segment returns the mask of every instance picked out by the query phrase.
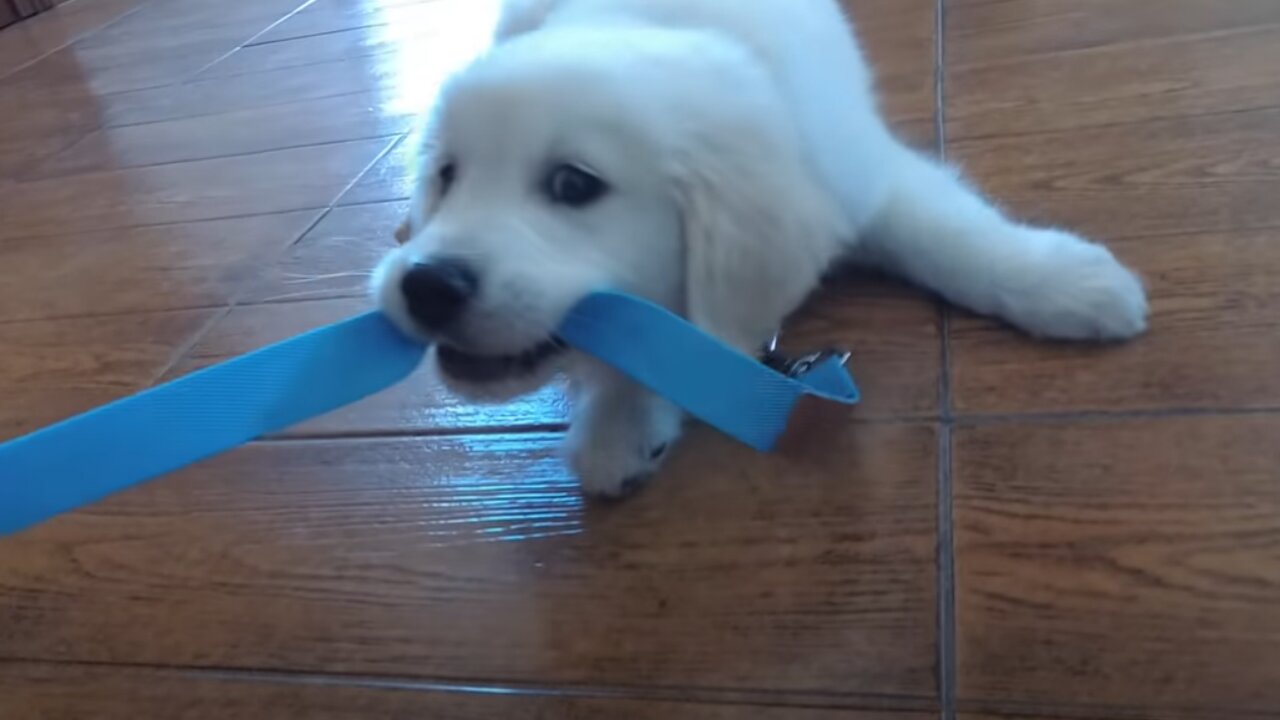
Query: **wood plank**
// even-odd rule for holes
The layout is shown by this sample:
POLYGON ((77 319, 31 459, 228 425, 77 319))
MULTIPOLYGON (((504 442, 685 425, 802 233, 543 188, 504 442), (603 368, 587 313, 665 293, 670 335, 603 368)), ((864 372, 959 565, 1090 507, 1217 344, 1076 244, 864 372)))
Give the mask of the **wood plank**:
POLYGON ((279 22, 255 39, 253 44, 275 43, 292 39, 356 30, 376 34, 391 26, 415 26, 419 27, 448 25, 451 29, 450 34, 456 32, 487 39, 498 20, 496 3, 470 0, 382 0, 373 3, 342 0, 317 0, 279 22))
POLYGON ((0 440, 9 439, 148 387, 171 365, 215 316, 215 311, 186 312, 7 324, 0 324, 0 440))
POLYGON ((937 59, 936 0, 841 0, 843 6, 853 19, 866 52, 876 71, 876 82, 882 109, 895 129, 910 143, 924 149, 935 150, 937 142, 935 122, 935 67, 937 59))
POLYGON ((38 236, 283 212, 327 207, 386 147, 390 140, 365 140, 232 157, 47 179, 7 185, 0 192, 0 214, 7 218, 0 226, 0 240, 26 236, 38 236))
POLYGON ((19 26, 9 27, 0 39, 0 78, 18 70, 35 61, 66 46, 138 9, 151 0, 95 0, 91 2, 75 2, 65 3, 51 11, 29 19, 19 26))
POLYGON ((416 51, 429 53, 449 30, 449 23, 432 23, 424 25, 415 24, 407 25, 392 24, 371 28, 357 28, 260 44, 250 44, 240 48, 202 71, 198 77, 202 79, 243 75, 300 67, 325 62, 334 62, 359 58, 374 58, 369 63, 388 64, 395 62, 396 54, 416 51))
POLYGON ((33 170, 28 177, 45 177, 183 162, 358 140, 396 136, 408 131, 415 122, 412 115, 386 110, 376 94, 356 93, 231 112, 98 130, 33 170))
POLYGON ((720 704, 703 705, 678 701, 589 698, 507 692, 455 691, 390 682, 384 684, 298 678, 150 670, 0 663, 0 715, 13 720, 89 718, 96 720, 135 720, 142 717, 220 720, 231 718, 306 718, 310 720, 368 720, 372 718, 429 718, 433 720, 523 720, 608 718, 612 720, 925 720, 932 716, 921 713, 899 713, 720 704))
MULTIPOLYGON (((1280 104, 1280 79, 1272 69, 1280 64, 1280 5, 1273 4, 1275 24, 1248 26, 1234 31, 1206 32, 1135 42, 1119 42, 1085 50, 1014 57, 977 65, 949 67, 946 80, 948 138, 957 140, 975 136, 1060 130, 1185 116, 1263 109, 1280 104)), ((1112 5, 1100 10, 1095 21, 1109 23, 1126 9, 1112 5)), ((1022 25, 993 27, 988 34, 1017 34, 1022 25)), ((989 41, 989 36, 973 37, 973 42, 989 41)), ((1118 5, 1137 5, 1130 0, 1118 5)))
POLYGON ((1269 713, 1280 705, 1280 531, 1280 415, 1174 418, 1080 424, 1008 424, 958 429, 953 452, 955 495, 958 696, 962 702, 1014 702, 1063 707, 1078 704, 1145 709, 1146 716, 1163 717, 1165 710, 1199 709, 1216 718, 1244 712, 1269 713))
POLYGON ((0 624, 4 657, 364 674, 669 688, 859 694, 932 705, 934 693, 936 431, 929 426, 895 424, 834 431, 825 448, 798 459, 761 455, 700 431, 679 449, 668 472, 644 493, 619 506, 585 504, 556 456, 557 437, 535 435, 276 443, 251 446, 3 541, 0 557, 0 624))
POLYGON ((272 265, 290 243, 299 238, 319 215, 318 210, 253 217, 10 240, 0 244, 0 306, 0 322, 6 322, 226 306, 260 267, 272 265))
MULTIPOLYGON (((1200 0, 1162 0, 1157 6, 1142 0, 947 0, 947 59, 949 67, 961 67, 985 63, 1063 54, 1117 44, 1131 44, 1243 29, 1277 23, 1277 8, 1273 0, 1234 0, 1229 3, 1207 3, 1200 0)), ((1112 82, 1126 73, 1126 68, 1118 68, 1112 82)))
POLYGON ((1196 234, 1113 242, 1111 247, 1145 277, 1151 295, 1152 327, 1148 334, 1128 344, 1111 347, 1036 342, 989 320, 957 314, 951 325, 952 390, 955 410, 961 414, 1245 408, 1280 407, 1280 377, 1273 370, 1280 362, 1280 289, 1274 279, 1280 274, 1280 246, 1273 231, 1196 234))
POLYGON ((371 272, 379 261, 395 246, 394 232, 407 214, 408 202, 393 202, 334 208, 276 263, 262 266, 245 289, 240 304, 341 298, 367 296, 369 289, 371 272))
POLYGON ((415 179, 418 173, 417 163, 419 158, 417 135, 411 134, 378 160, 337 201, 338 206, 372 203, 407 201, 411 196, 415 179))
POLYGON ((1034 220, 1068 226, 1100 239, 1237 230, 1280 228, 1280 205, 1272 200, 1280 194, 1280 176, 1275 169, 1280 161, 1280 110, 1273 109, 1163 120, 1079 130, 963 140, 948 144, 949 152, 994 197, 1016 214, 1034 220))
POLYGON ((178 85, 111 94, 100 98, 102 125, 106 127, 125 126, 263 108, 278 105, 352 94, 374 92, 394 97, 400 77, 395 66, 372 64, 368 58, 352 58, 241 76, 202 78, 178 85))

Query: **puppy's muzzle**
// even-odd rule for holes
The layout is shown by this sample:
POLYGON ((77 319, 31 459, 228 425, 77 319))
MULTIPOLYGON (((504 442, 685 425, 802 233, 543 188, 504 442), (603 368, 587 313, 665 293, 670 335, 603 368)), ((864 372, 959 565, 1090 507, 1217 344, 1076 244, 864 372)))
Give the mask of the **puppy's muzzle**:
POLYGON ((402 277, 400 286, 409 316, 423 329, 430 332, 440 332, 455 323, 479 291, 479 281, 475 272, 464 262, 452 259, 438 259, 428 262, 415 262, 402 277))

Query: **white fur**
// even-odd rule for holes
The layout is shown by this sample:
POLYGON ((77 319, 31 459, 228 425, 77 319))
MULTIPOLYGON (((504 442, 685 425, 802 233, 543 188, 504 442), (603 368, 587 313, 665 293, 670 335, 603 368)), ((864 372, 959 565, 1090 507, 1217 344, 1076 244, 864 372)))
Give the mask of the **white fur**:
MULTIPOLYGON (((507 0, 493 49, 448 84, 428 122, 421 180, 398 249, 378 271, 374 288, 384 310, 412 333, 398 280, 412 261, 439 256, 464 257, 480 272, 482 293, 448 340, 479 354, 514 354, 545 340, 572 303, 601 286, 627 290, 663 304, 744 351, 754 351, 815 287, 833 261, 852 257, 890 268, 955 302, 1045 337, 1110 340, 1130 337, 1144 330, 1147 310, 1142 284, 1105 249, 1065 231, 1032 227, 1010 220, 960 181, 955 173, 909 150, 892 137, 876 108, 870 72, 834 0, 507 0), (536 190, 541 172, 560 160, 578 163, 599 173, 613 189, 598 205, 576 210, 550 204, 536 190), (435 170, 449 160, 458 164, 458 179, 441 200, 435 170)), ((656 451, 676 440, 681 424, 678 410, 589 359, 570 354, 527 376, 497 385, 456 387, 467 395, 502 398, 538 387, 561 369, 570 375, 575 410, 567 446, 570 463, 589 492, 613 496, 657 467, 656 451)))

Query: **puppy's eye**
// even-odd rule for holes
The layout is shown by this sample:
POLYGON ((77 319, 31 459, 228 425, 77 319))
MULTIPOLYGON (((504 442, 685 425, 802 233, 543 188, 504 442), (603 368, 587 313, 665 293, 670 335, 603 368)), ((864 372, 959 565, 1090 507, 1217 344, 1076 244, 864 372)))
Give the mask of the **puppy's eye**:
POLYGON ((580 168, 569 165, 560 165, 550 172, 544 182, 544 191, 549 199, 553 202, 576 208, 584 207, 598 200, 608 192, 608 186, 602 179, 580 168))
POLYGON ((455 181, 457 172, 456 163, 450 162, 441 166, 437 172, 437 181, 439 185, 439 192, 441 196, 447 193, 455 181))

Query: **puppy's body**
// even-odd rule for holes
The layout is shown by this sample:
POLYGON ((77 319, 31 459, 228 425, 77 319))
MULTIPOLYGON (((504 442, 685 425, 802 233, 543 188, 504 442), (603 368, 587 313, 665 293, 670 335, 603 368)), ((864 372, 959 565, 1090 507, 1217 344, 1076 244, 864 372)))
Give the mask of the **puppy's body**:
POLYGON ((849 257, 891 269, 977 312, 999 316, 1033 334, 1068 339, 1120 339, 1139 333, 1146 323, 1143 287, 1104 249, 1064 231, 1027 227, 1006 218, 946 170, 896 142, 877 111, 869 71, 835 0, 508 0, 493 51, 459 74, 445 90, 430 123, 422 176, 401 247, 381 267, 375 284, 383 307, 409 330, 440 339, 443 372, 466 394, 501 396, 534 388, 562 368, 571 376, 575 408, 567 455, 589 492, 614 495, 650 472, 680 432, 679 411, 584 357, 554 353, 545 342, 568 307, 597 287, 620 288, 660 302, 746 352, 756 349, 815 287, 835 261, 849 257), (464 266, 466 283, 444 282, 450 313, 439 309, 442 257, 452 278, 464 266))

